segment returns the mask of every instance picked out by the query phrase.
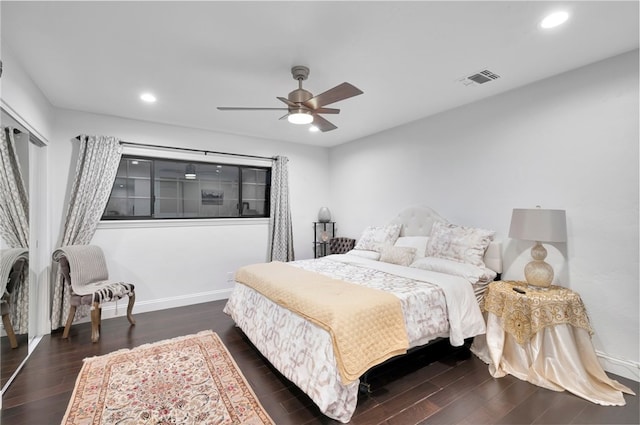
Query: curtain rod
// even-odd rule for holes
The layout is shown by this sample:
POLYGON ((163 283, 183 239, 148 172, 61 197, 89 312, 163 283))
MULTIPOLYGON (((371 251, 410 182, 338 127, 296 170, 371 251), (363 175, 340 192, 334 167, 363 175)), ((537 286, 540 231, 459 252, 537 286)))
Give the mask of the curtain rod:
MULTIPOLYGON (((206 150, 190 148, 186 148, 169 146, 146 144, 133 142, 124 141, 120 141, 120 145, 126 145, 146 147, 159 148, 164 149, 203 153, 205 156, 208 154, 224 155, 229 156, 251 158, 270 160, 276 159, 276 157, 268 157, 255 155, 243 154, 215 151, 206 150)), ((75 138, 80 141, 80 134, 75 138)))
POLYGON ((7 128, 12 128, 13 134, 20 134, 23 132, 19 129, 14 127, 8 126, 3 126, 3 128, 9 129, 7 128))
MULTIPOLYGON (((13 130, 13 133, 16 134, 21 134, 22 132, 21 130, 13 126, 9 125, 9 126, 4 125, 1 127, 5 128, 9 128, 10 126, 13 130)), ((11 119, 15 120, 11 114, 7 111, 6 111, 4 107, 0 107, 0 110, 4 113, 8 115, 11 119)), ((1 60, 0 62, 0 75, 1 73, 1 60)))

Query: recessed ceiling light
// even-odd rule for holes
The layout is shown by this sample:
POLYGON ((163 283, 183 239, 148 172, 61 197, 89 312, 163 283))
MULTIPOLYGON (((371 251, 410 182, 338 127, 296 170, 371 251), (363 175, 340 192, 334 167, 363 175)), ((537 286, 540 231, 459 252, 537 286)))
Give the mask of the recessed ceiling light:
POLYGON ((153 94, 149 93, 144 93, 140 95, 140 99, 146 102, 151 103, 156 102, 157 99, 156 98, 153 94))
POLYGON ((309 131, 312 132, 319 132, 319 128, 317 126, 313 125, 312 124, 309 128, 309 131))
POLYGON ((540 24, 541 28, 548 29, 553 28, 562 24, 567 20, 569 16, 567 12, 563 11, 558 11, 560 12, 555 12, 548 15, 542 20, 540 24))

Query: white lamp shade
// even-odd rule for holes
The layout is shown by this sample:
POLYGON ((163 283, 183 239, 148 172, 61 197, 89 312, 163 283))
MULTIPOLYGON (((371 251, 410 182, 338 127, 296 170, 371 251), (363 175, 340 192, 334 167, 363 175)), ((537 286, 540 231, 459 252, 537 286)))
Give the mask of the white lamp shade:
POLYGON ((543 242, 566 242, 567 238, 566 223, 566 214, 564 210, 557 210, 534 208, 536 209, 513 209, 509 235, 510 238, 543 242))

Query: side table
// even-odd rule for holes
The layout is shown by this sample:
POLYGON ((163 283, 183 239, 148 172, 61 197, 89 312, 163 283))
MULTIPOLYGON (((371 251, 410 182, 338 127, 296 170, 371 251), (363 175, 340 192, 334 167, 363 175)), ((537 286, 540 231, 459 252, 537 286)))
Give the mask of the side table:
POLYGON ((542 387, 557 391, 566 390, 595 403, 603 405, 625 405, 623 393, 634 394, 630 389, 607 376, 599 363, 591 341, 592 330, 583 302, 577 293, 567 288, 555 286, 545 289, 529 287, 526 282, 506 281, 496 281, 489 284, 484 296, 483 310, 487 321, 486 335, 476 337, 471 350, 489 365, 489 371, 492 376, 498 378, 509 374, 542 387))

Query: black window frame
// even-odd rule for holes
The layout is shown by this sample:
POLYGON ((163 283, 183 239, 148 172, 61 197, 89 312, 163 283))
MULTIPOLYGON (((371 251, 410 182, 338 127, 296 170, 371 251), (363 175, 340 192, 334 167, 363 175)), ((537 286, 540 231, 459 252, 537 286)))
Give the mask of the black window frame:
MULTIPOLYGON (((205 220, 228 219, 265 218, 270 218, 270 206, 272 175, 272 167, 265 166, 231 163, 207 161, 201 161, 186 159, 175 159, 163 157, 153 157, 129 154, 122 154, 120 161, 127 160, 141 160, 151 162, 150 167, 150 215, 136 216, 114 215, 105 215, 108 206, 108 202, 101 217, 101 221, 144 220, 205 220), (188 164, 213 166, 234 167, 238 168, 238 200, 237 205, 238 215, 224 216, 196 216, 174 217, 155 217, 156 195, 156 188, 155 161, 171 162, 182 164, 186 167, 188 164), (267 175, 265 185, 264 214, 245 212, 244 206, 248 203, 243 200, 243 170, 254 170, 256 169, 265 171, 267 175)), ((110 201, 116 182, 114 179, 114 185, 111 190, 109 197, 110 201)))

